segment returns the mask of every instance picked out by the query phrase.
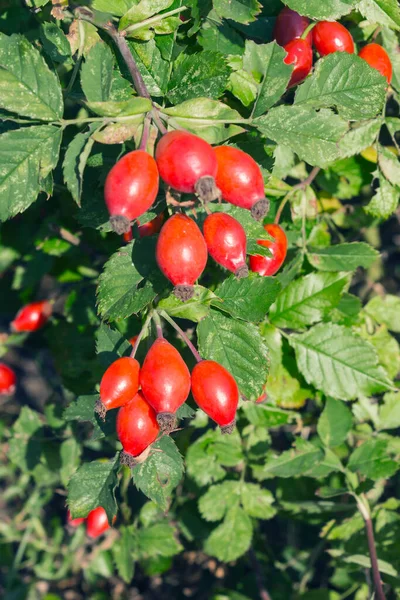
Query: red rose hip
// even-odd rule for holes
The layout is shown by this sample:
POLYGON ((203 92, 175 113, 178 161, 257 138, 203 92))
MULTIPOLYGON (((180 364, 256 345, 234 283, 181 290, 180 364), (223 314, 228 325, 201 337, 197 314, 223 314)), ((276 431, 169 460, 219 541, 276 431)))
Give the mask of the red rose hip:
POLYGON ((104 373, 100 385, 100 399, 96 402, 95 410, 103 420, 108 410, 120 407, 133 399, 139 388, 139 377, 140 365, 136 359, 129 357, 122 357, 113 362, 104 373))
POLYGON ((264 240, 258 240, 257 243, 262 246, 269 248, 273 256, 268 256, 254 255, 250 256, 250 269, 254 272, 256 272, 263 276, 270 276, 275 274, 282 265, 286 257, 287 249, 287 238, 285 233, 279 225, 275 224, 268 224, 263 227, 276 241, 264 240))
MULTIPOLYGON (((89 514, 86 519, 86 532, 89 537, 93 538, 97 538, 110 528, 106 512, 103 507, 97 507, 96 509, 92 510, 89 514)), ((113 517, 113 524, 117 518, 113 517)))
POLYGON ((387 80, 390 85, 392 76, 392 64, 390 59, 385 49, 380 45, 375 43, 371 43, 363 47, 359 52, 359 57, 363 59, 372 67, 379 71, 387 80))
POLYGON ((52 304, 48 301, 40 301, 31 303, 23 307, 17 314, 11 325, 11 330, 15 332, 32 332, 41 328, 48 320, 52 312, 52 304))
POLYGON ((83 523, 84 523, 86 519, 84 518, 78 518, 72 519, 71 514, 69 510, 67 510, 67 524, 72 527, 75 528, 79 526, 83 523))
POLYGON ((191 382, 190 373, 186 364, 177 350, 165 339, 159 338, 152 345, 145 358, 140 374, 140 383, 143 395, 157 414, 157 421, 162 431, 169 433, 176 427, 176 421, 175 414, 177 410, 186 400, 190 391, 191 382))
POLYGON ((223 213, 215 213, 208 216, 205 221, 203 227, 203 231, 209 254, 219 264, 235 274, 239 279, 248 276, 248 268, 246 262, 246 252, 247 240, 245 232, 241 224, 230 215, 223 213))
POLYGON ((219 425, 223 433, 231 433, 235 424, 235 417, 239 399, 239 393, 237 383, 231 374, 221 365, 214 361, 208 360, 204 360, 196 364, 192 372, 192 391, 193 397, 198 406, 213 420, 219 425))
POLYGON ((160 175, 164 182, 179 192, 186 193, 195 193, 206 202, 216 199, 220 195, 215 185, 215 178, 217 171, 217 162, 214 151, 211 145, 201 138, 188 132, 176 130, 165 134, 157 145, 155 156, 160 175))
POLYGON ((258 220, 262 219, 268 211, 269 207, 269 203, 264 194, 264 183, 262 173, 258 165, 251 156, 239 149, 229 146, 220 146, 215 148, 218 164, 218 168, 216 180, 217 185, 221 192, 223 199, 234 205, 250 210, 253 217, 258 220))
POLYGON ((14 371, 4 363, 0 363, 0 395, 10 395, 14 393, 16 386, 16 376, 14 371))
POLYGON ((311 70, 313 58, 311 46, 306 40, 298 39, 294 39, 283 47, 287 51, 287 55, 283 61, 287 64, 293 64, 294 68, 289 82, 288 87, 298 84, 305 79, 311 70))
POLYGON ((123 447, 123 451, 120 457, 120 463, 131 467, 147 458, 149 446, 157 439, 159 431, 159 427, 154 409, 148 403, 140 390, 133 399, 122 407, 118 412, 116 428, 118 437, 123 447))
POLYGON ((158 266, 167 279, 172 282, 175 287, 174 292, 177 297, 183 301, 190 299, 194 292, 193 285, 203 272, 207 262, 207 247, 203 236, 197 224, 190 218, 182 214, 176 214, 168 219, 162 228, 157 241, 156 250, 156 258, 158 266))
MULTIPOLYGON (((308 18, 301 15, 288 7, 284 7, 277 16, 273 32, 273 37, 280 46, 285 46, 292 40, 300 38, 308 26, 310 22, 308 18)), ((312 35, 310 31, 305 39, 311 46, 312 39, 312 35)))
POLYGON ((130 228, 130 222, 146 212, 153 204, 157 196, 159 185, 159 178, 157 166, 153 157, 143 150, 135 150, 122 157, 112 168, 107 176, 104 190, 105 202, 109 212, 111 226, 116 233, 121 234, 129 232, 130 228))
POLYGON ((165 218, 163 213, 160 213, 153 219, 147 223, 140 225, 140 221, 138 223, 139 238, 148 237, 154 235, 160 232, 162 226, 165 218))
POLYGON ((312 30, 313 43, 318 53, 323 56, 336 52, 341 52, 354 53, 354 42, 352 37, 348 30, 340 23, 327 21, 319 21, 312 30))

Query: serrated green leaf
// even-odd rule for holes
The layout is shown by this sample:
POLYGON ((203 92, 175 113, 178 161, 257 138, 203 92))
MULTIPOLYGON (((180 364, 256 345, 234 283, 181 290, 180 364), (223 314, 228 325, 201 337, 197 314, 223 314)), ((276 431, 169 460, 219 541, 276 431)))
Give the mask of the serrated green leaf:
POLYGON ((400 427, 400 393, 386 393, 383 399, 384 401, 382 405, 379 410, 379 429, 395 429, 400 427))
POLYGON ((379 144, 378 145, 378 163, 381 170, 386 179, 393 185, 400 187, 400 163, 398 157, 392 152, 387 148, 379 144))
POLYGON ((388 331, 385 325, 382 325, 371 335, 361 333, 374 347, 378 355, 379 362, 384 368, 391 379, 394 379, 400 371, 400 347, 397 341, 388 331))
POLYGON ((348 123, 328 109, 317 111, 307 106, 280 106, 270 110, 268 114, 254 120, 254 124, 261 132, 265 136, 270 138, 279 144, 284 144, 290 148, 302 159, 312 165, 322 167, 338 158, 340 154, 338 143, 347 131, 348 123))
POLYGON ((145 43, 141 42, 135 42, 128 40, 129 47, 133 54, 136 63, 142 76, 146 86, 150 94, 157 97, 164 96, 169 80, 169 71, 170 65, 169 61, 163 59, 160 51, 154 39, 145 43))
POLYGON ((206 433, 189 446, 186 458, 187 472, 198 484, 203 486, 220 480, 224 478, 227 472, 221 466, 233 467, 243 461, 243 455, 240 435, 235 431, 229 436, 221 434, 220 430, 215 430, 209 429, 206 433))
POLYGON ((398 463, 390 458, 387 451, 388 443, 385 439, 376 438, 367 441, 353 451, 349 460, 348 467, 353 473, 357 471, 369 478, 374 479, 386 478, 392 476, 399 468, 398 463))
POLYGON ((175 104, 193 98, 203 97, 216 98, 222 95, 227 86, 230 70, 226 62, 225 57, 215 52, 202 51, 204 52, 188 55, 182 54, 177 60, 174 65, 174 69, 168 84, 168 99, 175 104))
MULTIPOLYGON (((343 558, 343 562, 355 564, 366 569, 371 569, 371 560, 369 556, 359 555, 361 554, 356 554, 351 556, 347 556, 343 558)), ((399 578, 399 573, 391 564, 386 561, 378 559, 377 561, 378 567, 380 573, 384 573, 392 577, 399 578)))
POLYGON ((174 0, 141 0, 136 3, 124 14, 119 23, 119 30, 123 30, 133 24, 139 23, 168 8, 172 5, 174 0))
POLYGON ((351 12, 359 0, 329 0, 329 2, 322 2, 319 0, 284 0, 284 4, 301 14, 317 20, 334 20, 351 12))
POLYGON ((250 517, 238 505, 233 507, 229 510, 223 523, 216 528, 206 540, 204 548, 206 552, 224 562, 229 562, 235 560, 246 552, 250 546, 253 532, 252 523, 250 517))
POLYGON ((374 143, 379 132, 383 122, 383 118, 378 118, 370 120, 355 123, 354 127, 347 132, 344 137, 340 140, 339 145, 342 157, 349 157, 357 154, 374 143))
POLYGON ((224 280, 215 290, 215 294, 219 298, 211 300, 213 305, 237 318, 253 322, 258 322, 264 319, 267 312, 279 293, 280 285, 277 280, 271 277, 262 277, 254 273, 250 273, 248 277, 239 280, 233 275, 224 280))
POLYGON ((66 151, 63 163, 63 177, 68 189, 76 203, 80 206, 83 184, 83 176, 87 161, 94 143, 94 139, 90 136, 99 128, 99 124, 92 123, 89 127, 87 131, 83 133, 79 133, 73 138, 66 151))
POLYGON ((243 68, 250 73, 258 80, 262 79, 252 113, 254 117, 260 116, 264 113, 279 100, 285 91, 289 82, 293 68, 283 62, 286 55, 285 50, 275 42, 268 44, 261 45, 247 39, 245 52, 243 58, 243 68))
POLYGON ((255 19, 261 10, 261 4, 256 0, 231 0, 227 2, 224 0, 213 0, 214 9, 221 18, 230 19, 240 23, 247 24, 255 19))
POLYGON ((44 22, 41 26, 41 30, 40 35, 43 46, 46 52, 54 62, 63 63, 71 62, 71 47, 67 38, 61 28, 54 23, 44 22))
POLYGON ((27 209, 36 199, 38 195, 45 187, 45 179, 55 167, 58 161, 62 132, 60 128, 51 126, 34 126, 10 131, 0 135, 0 220, 4 221, 27 209))
POLYGON ((222 102, 205 97, 198 97, 183 102, 172 107, 167 108, 162 111, 169 115, 178 118, 196 120, 198 120, 204 124, 204 121, 212 123, 219 120, 236 120, 241 118, 240 113, 230 107, 222 102))
POLYGON ((379 180, 379 186, 370 202, 364 208, 367 213, 377 218, 386 219, 395 211, 398 205, 400 197, 400 192, 398 188, 390 184, 380 171, 378 172, 379 180))
POLYGON ((141 555, 145 557, 166 556, 173 556, 178 553, 183 549, 177 538, 177 533, 174 527, 167 523, 158 523, 144 529, 139 530, 138 539, 139 551, 141 555))
POLYGON ((109 100, 104 102, 88 102, 87 105, 90 110, 101 116, 112 117, 127 116, 144 114, 150 110, 152 105, 150 100, 146 98, 137 97, 133 97, 129 99, 118 101, 109 100))
POLYGON ((243 482, 241 486, 241 500, 244 511, 251 517, 265 520, 273 518, 277 511, 272 505, 274 501, 274 496, 268 489, 262 489, 260 485, 256 484, 243 482))
POLYGON ((63 101, 61 87, 56 74, 51 71, 38 51, 23 36, 15 34, 8 36, 0 33, 0 107, 23 116, 44 121, 60 120, 63 115, 63 101))
POLYGON ((324 273, 311 273, 290 283, 280 294, 270 310, 269 316, 270 320, 274 325, 294 329, 301 329, 323 319, 326 314, 338 305, 343 292, 348 286, 350 282, 350 276, 346 273, 324 273))
POLYGON ((117 512, 117 506, 115 498, 115 490, 117 483, 117 473, 119 465, 119 455, 117 454, 113 460, 105 462, 91 461, 93 462, 83 464, 74 474, 70 480, 68 488, 68 506, 73 518, 86 517, 89 512, 100 506, 105 509, 110 525, 117 512))
POLYGON ((35 439, 35 435, 40 438, 40 431, 42 427, 42 423, 39 414, 26 406, 23 406, 17 419, 12 428, 12 435, 9 441, 8 457, 11 462, 23 471, 31 471, 39 462, 42 450, 41 439, 35 439))
POLYGON ((60 455, 61 463, 60 476, 62 484, 67 487, 70 478, 75 471, 78 466, 79 462, 79 458, 81 454, 81 447, 78 443, 75 438, 72 437, 63 441, 60 446, 60 455))
POLYGON ((283 364, 279 364, 271 373, 268 378, 266 388, 267 397, 274 403, 282 408, 293 409, 298 409, 303 407, 307 398, 312 396, 312 391, 303 384, 297 377, 293 377, 289 371, 285 368, 283 364))
POLYGON ((120 535, 119 539, 114 541, 112 547, 112 552, 117 571, 120 577, 128 584, 132 581, 134 573, 135 558, 135 554, 137 550, 137 541, 132 530, 132 527, 120 526, 119 531, 120 535))
POLYGON ((194 294, 192 298, 184 303, 177 298, 172 294, 158 303, 158 308, 167 312, 170 316, 187 319, 195 322, 199 322, 208 315, 211 301, 215 298, 215 293, 199 285, 194 285, 194 294))
POLYGON ((136 0, 112 0, 110 3, 110 0, 91 0, 91 7, 95 9, 104 13, 109 13, 113 15, 120 16, 124 15, 131 7, 136 0))
POLYGON ((364 310, 379 323, 386 325, 389 330, 400 333, 400 323, 399 319, 400 311, 400 298, 390 294, 383 296, 376 296, 369 301, 365 307, 364 310))
POLYGON ((179 483, 183 475, 184 467, 182 457, 173 440, 169 436, 164 436, 153 444, 151 450, 149 457, 142 463, 133 468, 132 473, 133 482, 144 494, 154 502, 163 510, 167 509, 170 501, 170 497, 172 492, 179 483))
POLYGON ((239 55, 243 54, 244 48, 244 43, 243 39, 238 32, 225 21, 219 18, 215 11, 211 11, 206 19, 203 23, 197 39, 198 43, 206 50, 216 52, 226 56, 231 55, 239 55))
POLYGON ((93 441, 100 439, 115 432, 115 421, 116 415, 115 411, 108 411, 105 422, 104 423, 94 411, 95 404, 98 399, 98 394, 92 394, 94 395, 79 396, 77 400, 68 405, 63 414, 64 420, 71 421, 75 420, 83 422, 91 422, 93 429, 90 439, 93 441))
POLYGON ((273 406, 266 404, 257 404, 253 402, 247 402, 243 404, 242 409, 250 423, 258 427, 271 428, 281 426, 292 421, 295 415, 295 413, 273 406))
POLYGON ((105 323, 101 323, 96 332, 96 352, 105 367, 107 367, 116 359, 125 355, 131 347, 131 345, 128 341, 125 336, 118 331, 110 328, 105 323))
POLYGON ((326 401, 325 407, 318 421, 317 428, 317 432, 325 446, 332 447, 338 446, 346 440, 347 435, 351 429, 353 421, 352 418, 352 414, 348 407, 342 402, 329 397, 326 401))
POLYGON ((302 475, 322 460, 324 456, 323 450, 317 446, 301 438, 297 438, 294 447, 278 455, 269 455, 266 462, 263 466, 254 468, 255 477, 260 480, 277 476, 285 478, 298 476, 302 475))
POLYGON ((350 400, 362 395, 368 396, 377 392, 387 390, 391 385, 383 368, 379 366, 376 352, 373 346, 345 327, 328 323, 323 323, 315 326, 304 334, 291 335, 289 341, 295 349, 298 367, 308 383, 312 384, 328 396, 344 400, 350 400))
POLYGON ((343 52, 332 53, 318 61, 313 73, 297 90, 295 98, 295 106, 312 106, 316 108, 322 108, 335 107, 343 118, 353 120, 367 119, 375 117, 382 109, 385 99, 387 81, 377 70, 372 68, 362 59, 356 55, 343 52))
POLYGON ((211 486, 205 494, 200 499, 198 504, 199 510, 203 518, 207 521, 218 521, 224 518, 225 514, 234 506, 239 503, 241 496, 241 483, 238 481, 225 481, 225 482, 211 486))
POLYGON ((400 30, 400 7, 396 0, 361 0, 357 6, 357 9, 365 18, 373 23, 378 23, 381 25, 387 26, 395 29, 400 30))
POLYGON ((249 323, 242 323, 226 316, 215 310, 211 309, 209 315, 199 323, 197 330, 199 351, 204 358, 216 361, 224 366, 235 378, 241 392, 248 398, 260 396, 267 377, 268 370, 267 349, 256 327, 249 323))
POLYGON ((110 99, 111 90, 113 75, 114 58, 110 48, 104 42, 100 41, 93 46, 87 56, 81 68, 81 86, 86 98, 90 102, 105 102, 110 99))
POLYGON ((331 450, 329 448, 325 448, 325 453, 324 457, 321 462, 314 466, 304 474, 308 477, 312 477, 318 479, 322 479, 334 472, 339 472, 345 470, 340 460, 336 454, 331 450))
POLYGON ((366 268, 370 267, 375 261, 379 254, 373 247, 366 243, 362 242, 347 243, 339 244, 322 248, 310 248, 307 254, 308 261, 316 268, 321 271, 352 271, 360 266, 366 268))

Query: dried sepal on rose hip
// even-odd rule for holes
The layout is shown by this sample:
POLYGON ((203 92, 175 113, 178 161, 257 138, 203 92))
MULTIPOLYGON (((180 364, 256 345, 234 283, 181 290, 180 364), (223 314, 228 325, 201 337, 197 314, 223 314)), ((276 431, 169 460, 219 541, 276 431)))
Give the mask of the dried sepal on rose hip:
POLYGON ((203 360, 196 364, 192 372, 192 395, 197 405, 213 420, 220 426, 222 433, 231 433, 235 425, 235 419, 239 398, 239 392, 237 384, 234 378, 223 366, 216 362, 211 360, 203 360))
POLYGON ((139 388, 139 376, 140 366, 138 362, 135 358, 127 357, 122 357, 113 362, 104 373, 100 383, 100 397, 95 406, 95 410, 104 421, 107 410, 117 408, 122 406, 132 399, 136 394, 139 388))
POLYGON ((254 255, 250 256, 250 269, 254 272, 258 273, 263 276, 272 276, 280 269, 286 257, 288 244, 286 235, 283 229, 277 224, 268 224, 263 227, 274 239, 274 241, 268 240, 257 240, 258 244, 267 248, 271 251, 271 256, 254 255))
POLYGON ((169 433, 176 427, 176 418, 175 414, 178 409, 186 400, 190 391, 191 382, 190 373, 186 364, 176 348, 162 337, 154 342, 147 354, 140 372, 140 383, 142 392, 147 401, 157 413, 157 421, 162 432, 169 433))
POLYGON ((118 438, 122 445, 123 451, 120 456, 120 460, 121 464, 132 467, 146 459, 149 453, 151 444, 155 441, 160 431, 155 412, 145 398, 143 394, 139 391, 134 398, 122 407, 118 413, 116 426, 118 438))
POLYGON ((196 193, 204 203, 217 199, 220 195, 215 183, 217 168, 217 162, 214 150, 211 145, 201 138, 188 132, 176 130, 165 134, 157 144, 155 156, 160 176, 166 184, 175 190, 182 193, 196 193))
POLYGON ((193 296, 194 290, 193 285, 203 272, 207 262, 207 247, 203 235, 194 220, 182 214, 174 214, 163 226, 157 240, 156 251, 156 258, 158 266, 167 279, 174 285, 174 293, 181 301, 187 301, 193 296))
POLYGON ((218 187, 224 200, 232 204, 251 211, 252 216, 257 220, 261 220, 268 212, 269 208, 269 201, 265 198, 264 189, 264 182, 261 170, 259 166, 251 156, 239 149, 229 146, 223 145, 215 148, 215 153, 217 158, 218 166, 216 181, 218 187))
POLYGON ((155 200, 159 189, 159 176, 157 166, 153 157, 143 150, 136 150, 124 155, 112 168, 106 177, 104 192, 105 202, 110 215, 110 223, 114 231, 119 234, 124 234, 130 231, 130 222, 145 213, 151 207, 155 200))
POLYGON ((246 262, 246 255, 247 241, 246 234, 241 224, 231 216, 222 212, 218 212, 207 216, 203 225, 203 231, 208 251, 211 257, 219 264, 235 274, 239 278, 248 277, 248 268, 246 262))
MULTIPOLYGON (((111 526, 108 521, 108 518, 105 509, 102 507, 98 507, 92 510, 88 515, 86 519, 86 532, 88 536, 94 539, 100 536, 108 530, 111 526)), ((116 517, 114 515, 112 522, 114 524, 116 517)))
POLYGON ((35 332, 46 324, 52 313, 52 302, 45 300, 43 301, 33 302, 21 308, 14 319, 11 323, 10 327, 13 332, 35 332))
POLYGON ((14 371, 10 367, 3 363, 0 363, 0 395, 11 395, 15 392, 17 379, 14 371))

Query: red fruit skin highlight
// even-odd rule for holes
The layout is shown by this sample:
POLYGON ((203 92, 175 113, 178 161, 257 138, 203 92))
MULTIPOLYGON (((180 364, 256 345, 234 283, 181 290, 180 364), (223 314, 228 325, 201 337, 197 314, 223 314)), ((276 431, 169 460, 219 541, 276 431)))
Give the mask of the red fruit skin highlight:
POLYGON ((165 134, 157 144, 155 156, 160 175, 164 182, 179 192, 186 193, 199 193, 197 186, 200 179, 204 177, 208 177, 215 178, 217 171, 217 163, 214 151, 211 145, 201 138, 188 132, 176 130, 165 134))
POLYGON ((224 213, 213 213, 206 218, 203 227, 204 236, 209 253, 216 262, 235 274, 239 277, 244 277, 248 275, 248 269, 246 263, 246 253, 247 241, 246 234, 241 224, 235 219, 229 215, 224 213))
POLYGON ((139 391, 133 399, 122 407, 118 412, 116 428, 118 438, 123 446, 124 452, 121 456, 121 463, 131 466, 136 463, 128 457, 139 457, 156 439, 160 430, 157 422, 156 415, 154 410, 145 399, 143 394, 139 391))
POLYGON ((10 326, 12 331, 17 332, 33 332, 45 325, 52 313, 52 304, 48 301, 44 301, 34 302, 27 305, 20 309, 10 326))
POLYGON ((315 48, 322 57, 335 52, 341 52, 354 53, 354 42, 352 37, 348 30, 340 23, 327 21, 319 21, 312 30, 313 42, 315 48))
POLYGON ((79 526, 83 523, 84 523, 86 519, 84 518, 80 518, 72 519, 71 514, 69 510, 67 510, 67 524, 72 527, 75 528, 79 526))
POLYGON ((287 55, 283 61, 287 64, 293 64, 294 68, 289 82, 288 87, 295 85, 304 80, 311 71, 313 58, 311 46, 306 40, 298 39, 290 41, 287 45, 283 46, 287 53, 287 55))
POLYGON ((17 379, 14 371, 4 363, 0 363, 0 395, 10 395, 15 392, 16 384, 17 379))
MULTIPOLYGON (((88 536, 94 539, 100 536, 111 527, 108 521, 106 512, 103 507, 97 507, 96 509, 92 510, 89 514, 86 519, 86 532, 88 536)), ((113 518, 113 524, 116 519, 116 517, 113 518)))
POLYGON ((270 276, 275 274, 282 265, 286 257, 287 249, 287 238, 285 233, 279 225, 275 224, 268 224, 263 227, 271 236, 275 238, 275 241, 265 240, 258 240, 257 243, 262 246, 269 248, 273 256, 268 256, 254 255, 250 256, 250 269, 254 272, 256 272, 263 276, 270 276))
MULTIPOLYGON (((294 39, 300 38, 310 22, 308 18, 301 15, 288 7, 284 7, 280 12, 276 20, 273 32, 273 37, 280 46, 284 46, 294 39)), ((306 38, 309 45, 312 43, 312 35, 310 31, 306 38)))
POLYGON ((121 407, 129 401, 133 399, 137 392, 139 387, 139 377, 140 365, 136 359, 129 357, 122 357, 112 363, 105 372, 100 383, 100 401, 105 410, 121 407))
POLYGON ((135 150, 122 157, 112 168, 107 175, 104 191, 105 202, 111 217, 110 221, 115 231, 120 234, 128 232, 130 227, 130 222, 146 212, 153 204, 157 196, 159 185, 159 178, 157 166, 153 157, 143 150, 135 150))
POLYGON ((214 361, 208 360, 204 360, 196 364, 192 372, 192 391, 193 397, 198 406, 228 434, 232 431, 239 399, 239 392, 237 384, 232 375, 221 365, 214 361))
POLYGON ((389 84, 391 83, 393 70, 391 61, 387 53, 383 47, 376 43, 372 43, 365 46, 361 49, 359 53, 359 57, 366 61, 369 65, 379 71, 387 80, 389 84))

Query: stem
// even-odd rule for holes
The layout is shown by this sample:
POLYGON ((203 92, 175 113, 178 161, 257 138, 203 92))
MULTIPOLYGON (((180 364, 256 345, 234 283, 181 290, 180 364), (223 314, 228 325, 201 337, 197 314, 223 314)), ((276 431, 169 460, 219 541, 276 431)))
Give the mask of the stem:
POLYGON ((81 63, 83 54, 85 39, 85 31, 83 26, 80 20, 78 20, 79 37, 80 41, 79 46, 77 58, 67 87, 65 91, 65 96, 67 97, 71 91, 77 76, 81 63))
POLYGON ((279 207, 275 217, 274 222, 275 224, 279 224, 280 219, 283 211, 285 207, 293 192, 290 190, 284 197, 279 207))
POLYGON ((248 553, 255 575, 258 589, 261 600, 272 600, 272 599, 264 585, 262 569, 254 551, 253 548, 250 548, 248 553))
POLYGON ((356 496, 357 506, 364 520, 365 524, 367 538, 370 557, 373 579, 377 600, 386 600, 382 585, 379 569, 372 521, 368 501, 364 493, 359 496, 356 496))
POLYGON ((316 177, 321 169, 320 167, 314 167, 306 179, 293 186, 291 190, 287 193, 281 202, 274 220, 274 224, 279 224, 280 219, 284 208, 286 204, 290 198, 295 192, 299 190, 303 190, 309 185, 313 182, 316 177))
POLYGON ((153 316, 153 320, 154 320, 156 326, 157 336, 159 339, 163 339, 163 333, 162 326, 159 314, 155 312, 154 312, 153 316))
POLYGON ((160 314, 178 333, 191 351, 195 358, 197 362, 201 362, 202 359, 199 353, 195 347, 186 334, 179 326, 165 311, 161 311, 160 314))
POLYGON ((143 130, 140 144, 139 149, 140 150, 146 151, 148 139, 150 134, 151 116, 150 112, 149 114, 148 112, 145 118, 143 126, 143 130))
POLYGON ((306 28, 301 36, 301 39, 305 40, 307 37, 310 31, 315 27, 316 23, 317 22, 311 22, 306 28))
POLYGON ((138 23, 133 24, 122 30, 124 33, 126 35, 134 31, 153 24, 178 13, 187 10, 187 6, 183 6, 172 10, 168 12, 162 13, 149 18, 138 23))
POLYGON ((132 350, 130 356, 132 358, 134 358, 136 354, 137 349, 144 334, 147 329, 152 317, 152 311, 150 311, 146 318, 146 319, 139 334, 138 335, 136 340, 132 348, 132 350))

